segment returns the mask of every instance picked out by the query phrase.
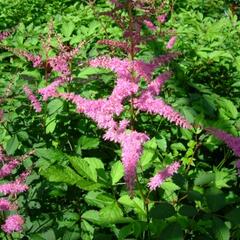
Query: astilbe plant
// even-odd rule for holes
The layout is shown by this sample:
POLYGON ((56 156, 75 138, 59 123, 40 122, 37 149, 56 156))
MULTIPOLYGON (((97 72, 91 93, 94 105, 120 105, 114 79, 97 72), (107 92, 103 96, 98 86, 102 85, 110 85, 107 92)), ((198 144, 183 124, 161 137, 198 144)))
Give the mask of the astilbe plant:
MULTIPOLYGON (((0 197, 0 211, 4 212, 8 211, 9 212, 16 212, 18 207, 16 201, 12 202, 11 198, 12 199, 16 198, 17 194, 24 192, 28 190, 28 186, 25 181, 30 172, 29 170, 23 172, 14 180, 9 181, 5 183, 0 183, 0 192, 4 197, 0 197)), ((30 156, 34 152, 31 152, 22 156, 17 157, 11 156, 6 155, 2 146, 0 144, 0 160, 1 164, 0 173, 0 178, 5 180, 9 176, 10 176, 15 169, 22 164, 22 160, 23 161, 30 156)), ((10 215, 6 217, 5 222, 1 227, 4 232, 9 233, 21 231, 23 228, 24 221, 23 217, 16 213, 10 215)))
MULTIPOLYGON (((34 67, 57 72, 59 76, 46 86, 38 91, 44 101, 53 98, 59 97, 75 104, 78 112, 83 114, 90 118, 97 123, 97 126, 105 131, 103 138, 110 141, 120 144, 122 151, 122 162, 124 166, 125 174, 125 179, 129 193, 133 194, 134 187, 136 180, 136 168, 142 152, 144 143, 149 139, 148 133, 135 131, 135 117, 138 112, 146 112, 154 115, 158 114, 178 126, 186 128, 191 128, 191 124, 179 113, 174 110, 171 106, 165 103, 163 99, 157 97, 164 83, 172 76, 172 72, 168 71, 162 73, 158 76, 154 77, 154 71, 161 66, 170 62, 175 58, 179 56, 179 52, 169 52, 163 55, 154 58, 148 62, 137 59, 136 55, 141 50, 141 45, 145 44, 148 40, 153 40, 168 33, 164 33, 158 26, 151 22, 151 18, 156 17, 159 25, 164 24, 167 17, 166 13, 162 12, 163 4, 158 11, 150 4, 147 4, 141 1, 136 1, 112 1, 114 7, 111 11, 102 13, 102 15, 106 15, 111 17, 123 31, 124 41, 108 39, 101 40, 97 43, 106 45, 113 47, 119 48, 125 52, 126 58, 121 59, 117 57, 102 56, 89 60, 88 64, 92 67, 109 69, 116 74, 116 83, 112 92, 107 98, 92 100, 84 98, 73 92, 58 92, 58 87, 68 83, 72 80, 70 66, 70 62, 77 53, 81 44, 77 48, 71 49, 67 48, 58 38, 60 48, 58 54, 52 57, 47 56, 51 48, 50 41, 53 30, 53 24, 51 25, 48 37, 44 45, 46 59, 39 55, 34 55, 28 52, 7 47, 5 48, 19 55, 24 56, 27 60, 31 61, 34 67), (131 119, 123 119, 122 116, 126 104, 130 105, 131 119), (119 11, 127 11, 128 17, 120 17, 119 11), (140 82, 144 80, 146 82, 147 88, 140 88, 140 82), (146 26, 150 32, 146 37, 142 30, 146 26), (159 16, 155 16, 158 12, 163 13, 159 16), (137 10, 142 14, 134 14, 137 10), (120 118, 117 122, 116 117, 120 118)), ((37 112, 41 112, 41 105, 28 86, 23 89, 37 112)), ((165 49, 171 49, 176 40, 176 36, 172 36, 165 49)), ((157 187, 156 181, 154 187, 149 184, 151 191, 157 187)), ((176 172, 177 171, 170 171, 168 177, 176 172)), ((45 73, 45 79, 49 82, 48 75, 45 73)))
MULTIPOLYGON (((75 93, 59 93, 59 97, 69 101, 75 104, 79 113, 83 113, 97 123, 98 127, 105 130, 104 139, 120 144, 122 151, 122 162, 124 166, 125 174, 125 180, 129 191, 132 195, 136 179, 136 168, 143 149, 143 145, 150 137, 144 132, 139 132, 134 129, 135 121, 135 116, 139 111, 146 112, 150 114, 158 114, 181 127, 187 128, 191 128, 191 124, 187 120, 161 99, 157 98, 164 83, 171 77, 172 73, 169 71, 163 73, 158 76, 153 78, 154 71, 159 67, 168 63, 180 54, 176 52, 170 52, 155 58, 148 62, 145 62, 136 58, 137 51, 140 51, 140 46, 150 40, 157 38, 158 33, 158 27, 152 23, 149 16, 153 16, 157 12, 149 5, 139 1, 126 1, 122 2, 116 1, 112 1, 114 8, 110 11, 102 14, 112 17, 123 31, 124 41, 105 39, 98 42, 99 44, 103 44, 122 49, 129 56, 123 59, 117 57, 101 56, 89 61, 89 65, 92 67, 104 68, 113 71, 116 75, 116 83, 112 92, 107 98, 94 100, 86 99, 75 93), (130 104, 131 114, 131 119, 121 119, 125 104, 130 104), (148 27, 152 34, 145 36, 141 33, 144 26, 148 27), (124 9, 128 12, 128 17, 122 18, 118 12, 124 9), (146 89, 140 88, 140 83, 143 79, 147 85, 146 89), (145 14, 139 15, 133 14, 135 10, 139 10, 145 14), (121 120, 117 121, 115 116, 119 116, 121 120)), ((172 48, 176 39, 175 35, 170 41, 166 48, 172 48)), ((166 13, 159 20, 160 24, 164 24, 166 17, 166 13)), ((177 167, 175 171, 169 171, 168 177, 176 173, 177 167)), ((157 188, 156 182, 154 188, 149 184, 151 190, 157 188)))

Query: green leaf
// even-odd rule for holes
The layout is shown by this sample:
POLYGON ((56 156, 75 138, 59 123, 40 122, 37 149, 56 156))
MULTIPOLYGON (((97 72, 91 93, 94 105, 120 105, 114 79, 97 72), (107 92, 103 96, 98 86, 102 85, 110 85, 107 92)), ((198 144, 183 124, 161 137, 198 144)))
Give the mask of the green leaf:
POLYGON ((213 182, 215 177, 215 174, 211 172, 206 172, 202 171, 198 173, 195 179, 194 183, 195 185, 199 185, 201 186, 207 184, 209 184, 213 182))
POLYGON ((90 205, 95 206, 101 208, 105 207, 107 205, 113 204, 114 200, 110 195, 104 194, 100 192, 94 192, 92 191, 90 192, 86 195, 84 199, 85 199, 86 202, 90 205))
POLYGON ((98 190, 104 187, 104 185, 99 183, 83 179, 82 177, 80 180, 76 182, 76 186, 80 188, 81 189, 88 191, 98 190))
POLYGON ((144 144, 144 148, 143 153, 140 159, 140 163, 139 165, 145 170, 147 167, 151 162, 155 154, 157 147, 157 145, 156 138, 152 138, 152 139, 144 144))
POLYGON ((51 166, 46 169, 40 171, 40 174, 47 178, 49 181, 56 182, 63 182, 72 185, 74 184, 81 179, 72 169, 68 167, 56 166, 51 166))
POLYGON ((180 189, 180 187, 174 183, 172 182, 166 181, 161 184, 161 188, 165 190, 166 191, 173 192, 180 189))
POLYGON ((118 161, 114 163, 111 169, 111 173, 112 183, 113 185, 117 183, 124 175, 124 169, 123 164, 119 161, 118 161))
POLYGON ((99 213, 100 220, 108 224, 111 223, 119 223, 123 221, 123 214, 122 210, 121 210, 116 202, 110 205, 105 207, 106 208, 101 209, 99 213))
POLYGON ((222 191, 214 187, 207 189, 205 193, 205 197, 206 197, 207 204, 209 208, 212 212, 215 212, 219 210, 224 207, 226 203, 225 202, 225 197, 222 191))
POLYGON ((82 176, 88 178, 88 179, 94 181, 92 182, 97 182, 97 173, 96 168, 91 164, 90 166, 89 162, 84 159, 76 157, 69 157, 69 159, 72 165, 77 172, 82 176))
POLYGON ((161 240, 181 240, 185 239, 183 237, 183 232, 179 224, 177 223, 172 223, 168 224, 166 228, 165 227, 161 233, 161 240))
POLYGON ((163 139, 158 139, 156 140, 158 148, 163 152, 165 152, 167 148, 167 142, 165 138, 161 138, 163 139))
POLYGON ((172 150, 179 151, 186 151, 186 150, 185 146, 181 143, 174 143, 173 144, 172 143, 170 147, 172 150))
POLYGON ((196 215, 197 213, 197 212, 196 208, 190 205, 188 205, 184 204, 179 210, 179 214, 183 215, 184 216, 192 217, 196 215))
POLYGON ((85 150, 90 149, 96 149, 98 147, 99 143, 99 139, 97 138, 89 137, 85 136, 81 136, 78 141, 78 145, 81 149, 85 150))
POLYGON ((63 110, 63 101, 60 99, 54 99, 52 100, 48 103, 47 108, 49 115, 51 115, 59 113, 63 110))
POLYGON ((141 215, 146 215, 145 208, 144 210, 144 205, 143 201, 139 198, 135 197, 132 199, 127 195, 124 195, 122 196, 118 199, 119 200, 117 201, 123 205, 133 208, 135 212, 141 215))
POLYGON ((216 240, 229 240, 230 238, 230 231, 228 227, 226 225, 220 218, 214 217, 213 220, 213 229, 215 237, 216 240))
POLYGON ((89 210, 87 211, 82 214, 81 218, 97 224, 101 224, 101 222, 99 216, 99 212, 95 210, 89 210))
POLYGON ((83 157, 84 161, 88 162, 88 164, 92 167, 90 168, 97 169, 104 169, 104 165, 102 161, 100 160, 102 159, 96 158, 84 158, 83 157))
POLYGON ((222 97, 219 99, 217 99, 218 104, 224 109, 226 114, 227 114, 228 117, 235 119, 238 117, 238 112, 236 107, 234 103, 231 101, 222 97))
POLYGON ((17 149, 19 145, 19 143, 17 135, 13 135, 8 141, 7 143, 6 150, 7 154, 9 155, 13 155, 17 149))
POLYGON ((233 209, 229 212, 226 214, 226 218, 230 221, 235 225, 240 225, 240 217, 239 219, 240 213, 240 208, 235 208, 233 209))
POLYGON ((71 21, 63 23, 62 28, 62 32, 65 37, 70 37, 72 34, 75 28, 75 24, 72 22, 71 21))
POLYGON ((175 211, 174 207, 170 204, 166 202, 167 203, 160 203, 155 205, 150 211, 150 215, 152 218, 159 219, 164 219, 172 216, 175 215, 175 211))
POLYGON ((56 127, 57 121, 56 123, 56 118, 51 116, 46 118, 46 124, 45 122, 46 126, 46 131, 47 135, 49 133, 53 133, 56 127))

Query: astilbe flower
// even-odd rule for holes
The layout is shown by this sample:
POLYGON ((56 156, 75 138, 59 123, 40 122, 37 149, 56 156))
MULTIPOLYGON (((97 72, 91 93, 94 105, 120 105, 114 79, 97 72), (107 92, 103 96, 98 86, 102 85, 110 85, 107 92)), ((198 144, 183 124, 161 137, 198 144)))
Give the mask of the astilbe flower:
POLYGON ((167 49, 172 49, 176 41, 177 37, 176 36, 172 36, 168 42, 166 46, 167 49))
POLYGON ((205 128, 206 131, 213 135, 217 138, 221 140, 231 149, 232 149, 235 155, 235 156, 240 157, 240 137, 235 137, 228 133, 224 131, 214 128, 208 127, 210 128, 205 128))
MULTIPOLYGON (((29 171, 25 171, 19 175, 20 176, 13 181, 12 181, 0 184, 0 193, 4 195, 8 195, 9 199, 5 198, 0 198, 0 210, 3 211, 7 211, 16 210, 17 208, 17 204, 13 203, 9 200, 11 196, 15 196, 20 193, 25 191, 29 188, 28 187, 24 182, 25 182, 27 177, 30 173, 29 171)), ((31 152, 22 156, 18 157, 7 156, 4 152, 3 148, 0 144, 0 162, 2 163, 2 167, 0 170, 0 178, 4 178, 9 175, 10 175, 13 170, 14 169, 26 158, 33 152, 31 152)), ((4 224, 1 227, 4 232, 9 233, 20 231, 22 230, 22 226, 24 222, 23 218, 20 215, 16 214, 15 215, 11 215, 6 219, 4 224)))
POLYGON ((10 233, 22 231, 24 222, 24 220, 20 215, 16 214, 14 215, 12 215, 7 218, 5 222, 2 226, 3 227, 1 227, 3 231, 10 234, 10 233))
POLYGON ((180 166, 180 163, 178 162, 174 162, 168 166, 163 170, 158 173, 153 177, 150 180, 148 184, 148 188, 149 186, 150 190, 154 190, 162 184, 165 180, 166 179, 170 177, 175 173, 177 172, 180 166))
MULTIPOLYGON (((149 62, 146 62, 132 58, 128 59, 122 59, 115 57, 101 56, 89 61, 89 65, 92 67, 104 68, 113 71, 116 75, 116 83, 112 92, 107 98, 94 100, 86 99, 74 93, 59 93, 58 96, 75 104, 78 112, 82 113, 96 122, 98 127, 105 130, 104 139, 120 144, 122 151, 121 159, 124 166, 125 176, 125 181, 131 194, 133 191, 136 178, 136 167, 142 153, 143 145, 149 138, 147 134, 128 129, 129 121, 125 119, 119 121, 115 120, 115 116, 120 116, 124 109, 124 104, 129 100, 137 110, 145 111, 151 114, 159 114, 174 123, 183 127, 190 128, 190 123, 170 106, 166 104, 163 100, 155 98, 159 93, 165 81, 171 77, 171 72, 165 72, 152 80, 154 72, 158 67, 167 63, 178 56, 180 53, 169 53, 155 58, 149 62), (139 82, 142 78, 148 84, 146 89, 140 89, 139 82)), ((144 39, 141 34, 141 29, 144 24, 153 30, 155 28, 147 16, 135 16, 130 27, 125 24, 126 19, 118 17, 117 12, 122 8, 133 6, 137 6, 145 11, 145 5, 138 2, 129 1, 129 4, 120 4, 116 1, 112 1, 115 5, 114 10, 105 14, 111 16, 124 31, 123 35, 126 41, 122 42, 110 40, 103 40, 98 43, 109 45, 112 47, 119 47, 132 56, 135 52, 134 50, 144 39)))
POLYGON ((23 88, 23 89, 26 95, 30 101, 32 105, 36 112, 41 112, 42 110, 41 104, 33 93, 31 89, 26 85, 23 88))
POLYGON ((0 32, 0 41, 2 41, 11 35, 11 32, 9 31, 2 31, 4 32, 0 32))
POLYGON ((144 20, 144 24, 151 30, 154 31, 158 28, 149 20, 144 20))
MULTIPOLYGON (((209 127, 204 129, 211 134, 217 138, 221 140, 233 151, 235 156, 240 157, 240 137, 235 137, 228 133, 222 130, 221 130, 214 128, 209 127)), ((236 165, 238 172, 239 177, 240 175, 240 160, 238 160, 236 161, 236 165)))
POLYGON ((0 211, 15 210, 17 208, 16 204, 11 203, 10 201, 4 198, 1 198, 0 201, 0 211))
POLYGON ((165 13, 163 14, 162 14, 157 17, 157 21, 162 24, 166 22, 167 16, 167 14, 165 13))

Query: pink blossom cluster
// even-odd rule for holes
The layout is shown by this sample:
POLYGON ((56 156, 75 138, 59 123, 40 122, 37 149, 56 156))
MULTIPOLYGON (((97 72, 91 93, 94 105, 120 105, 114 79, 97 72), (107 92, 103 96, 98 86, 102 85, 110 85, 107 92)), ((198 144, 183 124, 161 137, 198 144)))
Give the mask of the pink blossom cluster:
POLYGON ((215 128, 212 128, 208 127, 210 128, 205 128, 206 131, 213 135, 217 138, 221 140, 231 149, 232 149, 235 155, 235 156, 240 157, 240 137, 235 137, 230 134, 226 132, 215 128))
MULTIPOLYGON (((24 171, 26 172, 21 173, 19 177, 13 181, 8 182, 0 184, 0 193, 3 195, 8 195, 9 199, 5 198, 0 198, 0 211, 8 211, 17 210, 17 204, 10 201, 11 197, 12 196, 16 196, 16 194, 23 192, 27 190, 28 190, 28 186, 24 183, 26 179, 29 174, 29 171, 24 171)), ((0 146, 0 161, 2 164, 2 166, 0 170, 0 178, 4 178, 11 174, 13 170, 17 168, 21 163, 28 155, 16 158, 11 156, 8 156, 5 154, 2 146, 0 146)), ((4 232, 9 233, 21 231, 23 226, 24 222, 23 218, 19 215, 18 214, 14 214, 7 217, 4 224, 1 227, 4 232)))
POLYGON ((117 78, 115 86, 109 98, 93 100, 86 99, 74 93, 59 93, 59 97, 72 102, 76 105, 78 113, 82 113, 97 123, 98 127, 105 130, 104 139, 107 140, 113 141, 120 144, 122 151, 122 160, 125 171, 125 181, 130 192, 132 192, 134 187, 136 176, 136 168, 143 149, 143 144, 150 138, 144 133, 143 133, 128 129, 129 122, 125 119, 118 122, 114 119, 114 116, 120 116, 124 109, 124 103, 131 98, 133 101, 133 106, 139 110, 147 112, 151 114, 159 114, 168 119, 176 124, 187 128, 191 127, 190 123, 170 106, 166 104, 163 100, 153 98, 160 93, 161 88, 167 79, 171 78, 171 72, 165 72, 152 80, 153 71, 160 65, 170 61, 177 54, 169 54, 169 55, 156 58, 149 63, 137 60, 131 61, 127 59, 120 59, 116 57, 112 58, 105 56, 99 57, 89 61, 89 65, 92 67, 97 67, 109 69, 116 73, 117 78), (139 89, 139 84, 140 78, 143 78, 148 84, 147 88, 143 90, 139 89))
POLYGON ((41 112, 42 110, 41 104, 33 93, 31 89, 30 89, 26 84, 23 88, 24 91, 31 103, 36 112, 41 112))
MULTIPOLYGON (((205 128, 205 130, 217 138, 221 140, 233 151, 235 156, 240 157, 240 137, 235 137, 228 133, 224 131, 214 128, 208 127, 210 128, 205 128)), ((236 162, 236 166, 238 170, 238 174, 240 177, 240 160, 237 160, 236 162)))
POLYGON ((167 49, 172 49, 175 43, 177 38, 175 37, 177 36, 172 36, 168 42, 166 46, 167 49))
POLYGON ((180 166, 180 163, 178 162, 174 162, 168 166, 163 170, 158 173, 153 177, 151 178, 149 183, 148 184, 150 190, 154 190, 162 184, 165 180, 166 179, 170 177, 175 173, 177 172, 180 166))
POLYGON ((0 41, 2 41, 7 38, 7 37, 11 35, 11 32, 7 31, 3 31, 5 32, 0 32, 0 41))

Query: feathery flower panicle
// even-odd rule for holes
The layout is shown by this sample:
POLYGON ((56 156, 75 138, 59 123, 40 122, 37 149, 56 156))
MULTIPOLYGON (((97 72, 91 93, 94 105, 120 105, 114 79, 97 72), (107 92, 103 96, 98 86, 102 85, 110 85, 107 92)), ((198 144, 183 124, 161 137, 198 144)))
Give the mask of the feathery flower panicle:
POLYGON ((89 61, 89 65, 92 67, 98 67, 102 68, 109 69, 116 73, 118 78, 128 78, 131 76, 130 72, 132 68, 131 63, 129 60, 122 60, 116 57, 112 58, 107 56, 103 56, 91 60, 89 61))
POLYGON ((149 83, 148 87, 146 91, 148 91, 152 96, 156 96, 159 95, 161 89, 165 82, 172 76, 172 72, 168 71, 166 72, 165 72, 159 75, 155 80, 150 83, 149 83))
POLYGON ((100 40, 97 42, 98 44, 107 45, 111 47, 116 47, 120 48, 126 52, 127 53, 131 52, 130 51, 130 47, 127 42, 123 42, 115 40, 102 39, 104 40, 100 40))
POLYGON ((3 184, 0 184, 0 192, 5 195, 9 195, 12 194, 12 195, 20 193, 25 191, 28 190, 28 186, 25 184, 19 183, 19 182, 15 180, 15 181, 3 184))
POLYGON ((47 101, 49 98, 58 96, 57 90, 57 86, 58 87, 64 83, 63 79, 61 78, 57 78, 56 80, 51 83, 47 86, 43 88, 38 90, 39 94, 41 94, 43 98, 43 101, 47 101))
POLYGON ((149 184, 148 182, 148 186, 152 192, 153 189, 154 190, 162 184, 166 179, 170 177, 175 173, 177 172, 180 166, 180 164, 179 162, 175 162, 173 163, 165 168, 165 169, 161 171, 153 177, 151 178, 149 184))
POLYGON ((133 64, 134 71, 138 74, 139 77, 143 77, 148 83, 151 81, 153 72, 154 72, 156 68, 165 64, 166 64, 171 61, 175 58, 179 56, 179 53, 175 52, 176 53, 169 53, 155 58, 151 61, 147 63, 143 61, 139 60, 135 60, 133 64))
POLYGON ((155 31, 156 31, 157 28, 152 22, 148 20, 144 20, 144 23, 150 30, 155 31))
POLYGON ((160 15, 157 17, 157 21, 162 24, 166 22, 167 17, 167 13, 163 13, 165 14, 160 15))
MULTIPOLYGON (((0 185, 0 193, 4 195, 9 195, 9 199, 3 198, 0 199, 0 210, 2 211, 6 211, 17 210, 18 206, 10 201, 12 195, 15 195, 14 196, 19 193, 26 191, 29 187, 23 182, 25 182, 27 177, 30 173, 30 171, 26 171, 22 173, 21 173, 18 178, 13 181, 1 184, 0 185)), ((15 168, 25 159, 34 152, 32 151, 22 156, 18 157, 13 157, 5 155, 4 151, 2 146, 0 144, 0 161, 4 164, 0 170, 0 177, 6 177, 6 176, 11 174, 11 171, 15 168)), ((1 227, 4 232, 9 233, 22 230, 22 226, 24 223, 24 221, 22 217, 16 214, 16 215, 9 216, 5 221, 5 222, 1 227)))
POLYGON ((11 160, 9 163, 4 164, 0 170, 0 178, 6 177, 6 176, 10 175, 13 170, 20 164, 20 161, 16 159, 11 160))
POLYGON ((172 36, 168 42, 166 46, 167 49, 172 49, 176 41, 177 37, 176 36, 172 36))
POLYGON ((11 35, 11 32, 9 31, 3 31, 5 32, 0 32, 0 41, 2 41, 11 35))
POLYGON ((42 110, 41 104, 33 93, 31 89, 26 85, 25 85, 23 89, 24 91, 31 103, 36 112, 41 112, 42 110))
POLYGON ((3 211, 14 210, 18 207, 14 204, 12 204, 9 200, 2 198, 0 200, 0 211, 3 211))
POLYGON ((20 215, 16 214, 14 215, 12 215, 7 218, 5 222, 2 226, 2 230, 7 233, 12 234, 10 233, 22 231, 24 222, 24 220, 20 215))
POLYGON ((221 140, 231 149, 232 149, 235 155, 235 156, 240 157, 240 137, 235 137, 228 133, 224 131, 214 128, 208 127, 210 128, 205 128, 206 131, 211 134, 217 138, 221 140))
POLYGON ((165 103, 162 99, 154 99, 151 94, 148 93, 150 92, 144 92, 139 98, 135 99, 134 100, 134 107, 142 111, 149 112, 147 113, 154 114, 158 114, 164 117, 170 121, 170 122, 174 122, 175 124, 184 128, 191 128, 191 124, 182 116, 177 112, 170 106, 165 103))
POLYGON ((132 195, 134 187, 136 178, 136 167, 142 153, 143 145, 149 138, 146 134, 137 132, 135 131, 129 132, 131 133, 124 132, 121 137, 120 142, 122 149, 122 162, 124 166, 124 173, 125 171, 124 177, 129 191, 132 195))

